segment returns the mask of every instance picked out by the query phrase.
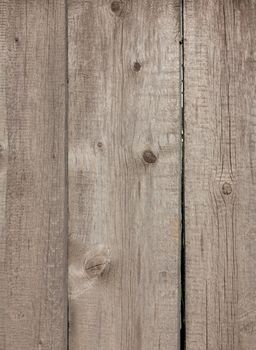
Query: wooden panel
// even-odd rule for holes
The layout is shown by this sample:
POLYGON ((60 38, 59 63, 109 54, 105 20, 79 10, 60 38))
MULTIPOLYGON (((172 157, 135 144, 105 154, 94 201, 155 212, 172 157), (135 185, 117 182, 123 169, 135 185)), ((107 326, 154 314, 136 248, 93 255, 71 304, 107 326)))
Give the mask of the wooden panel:
POLYGON ((111 1, 103 0, 85 1, 69 0, 68 10, 69 30, 69 198, 70 222, 69 278, 70 296, 70 350, 90 349, 95 350, 157 350, 177 350, 179 341, 179 220, 179 184, 180 180, 179 147, 180 124, 179 119, 179 0, 111 1))
POLYGON ((6 350, 29 349, 57 349, 62 350, 66 348, 66 247, 66 233, 64 227, 64 140, 65 102, 65 13, 64 0, 51 0, 47 1, 35 0, 0 0, 0 161, 0 340, 0 348, 6 350))
POLYGON ((187 350, 254 350, 256 342, 256 281, 255 277, 256 261, 256 97, 256 2, 252 0, 239 1, 235 0, 186 0, 185 5, 185 135, 186 241, 186 288, 187 350))

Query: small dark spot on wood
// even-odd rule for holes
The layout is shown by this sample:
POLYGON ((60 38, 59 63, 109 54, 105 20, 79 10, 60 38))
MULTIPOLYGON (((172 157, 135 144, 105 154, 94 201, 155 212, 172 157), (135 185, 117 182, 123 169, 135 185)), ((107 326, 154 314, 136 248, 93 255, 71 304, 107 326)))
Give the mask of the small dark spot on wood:
POLYGON ((15 41, 16 43, 19 42, 19 38, 17 37, 15 37, 15 41))
POLYGON ((147 163, 155 163, 157 159, 156 155, 150 150, 145 150, 143 153, 143 160, 147 163))
POLYGON ((111 4, 111 8, 112 12, 113 12, 115 13, 120 11, 121 7, 121 5, 119 1, 113 1, 111 4))
POLYGON ((136 61, 133 66, 133 68, 135 72, 139 72, 141 68, 141 64, 137 61, 136 61))
POLYGON ((222 187, 222 191, 224 195, 228 195, 231 194, 232 190, 232 188, 230 184, 226 182, 225 182, 222 187))
POLYGON ((98 148, 102 148, 103 147, 103 143, 102 142, 98 142, 97 145, 98 148))
POLYGON ((166 271, 161 271, 159 274, 159 282, 162 283, 166 283, 168 279, 168 275, 166 271))
POLYGON ((25 316, 26 315, 22 312, 19 312, 17 316, 18 319, 23 319, 25 316))

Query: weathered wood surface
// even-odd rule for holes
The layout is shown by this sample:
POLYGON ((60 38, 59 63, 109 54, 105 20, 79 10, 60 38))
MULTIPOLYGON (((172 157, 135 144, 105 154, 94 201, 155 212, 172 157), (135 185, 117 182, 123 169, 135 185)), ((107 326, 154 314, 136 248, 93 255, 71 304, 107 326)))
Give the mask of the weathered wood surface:
POLYGON ((65 12, 64 1, 60 0, 43 1, 39 0, 30 1, 0 0, 0 7, 0 223, 0 350, 37 349, 47 349, 62 350, 66 348, 66 250, 66 238, 64 212, 65 201, 64 164, 65 78, 65 12))
POLYGON ((240 1, 236 0, 186 0, 185 5, 185 133, 186 243, 186 306, 187 328, 187 350, 254 350, 256 346, 256 197, 256 73, 256 2, 252 0, 240 1))
POLYGON ((179 0, 153 0, 119 2, 101 1, 78 1, 68 0, 69 80, 69 209, 70 213, 69 230, 70 248, 69 252, 70 296, 70 349, 113 350, 177 350, 179 346, 179 215, 180 208, 179 197, 180 166, 179 145, 180 124, 179 119, 179 0))

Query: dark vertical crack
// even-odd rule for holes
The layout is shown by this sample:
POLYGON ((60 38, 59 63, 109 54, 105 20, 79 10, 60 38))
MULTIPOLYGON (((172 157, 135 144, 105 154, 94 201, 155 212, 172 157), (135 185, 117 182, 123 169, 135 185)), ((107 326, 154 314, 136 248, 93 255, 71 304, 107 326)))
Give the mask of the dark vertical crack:
POLYGON ((181 210, 181 251, 180 276, 180 290, 181 288, 180 297, 180 350, 186 350, 186 305, 185 301, 186 293, 186 268, 185 235, 185 129, 184 106, 184 0, 180 0, 180 109, 181 131, 180 140, 181 138, 181 210))
POLYGON ((68 127, 69 105, 69 87, 68 56, 68 0, 64 0, 65 12, 65 54, 65 126, 64 124, 65 130, 65 136, 64 134, 65 140, 65 147, 64 145, 65 158, 64 163, 65 161, 65 206, 64 210, 65 210, 64 214, 65 226, 66 248, 66 277, 65 275, 66 283, 65 281, 66 287, 66 307, 67 305, 66 314, 66 340, 67 344, 66 348, 69 350, 69 309, 68 286, 68 239, 69 227, 68 229, 69 221, 69 206, 68 202, 69 194, 69 190, 68 183, 69 185, 68 176, 68 127))

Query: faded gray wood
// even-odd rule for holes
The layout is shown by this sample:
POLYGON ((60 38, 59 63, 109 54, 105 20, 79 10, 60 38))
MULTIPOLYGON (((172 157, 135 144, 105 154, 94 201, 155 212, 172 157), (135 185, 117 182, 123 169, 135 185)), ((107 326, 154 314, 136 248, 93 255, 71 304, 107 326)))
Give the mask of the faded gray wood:
POLYGON ((177 350, 179 346, 179 287, 180 205, 179 201, 180 163, 179 137, 180 133, 179 110, 179 0, 153 0, 119 2, 101 1, 82 1, 68 0, 69 80, 69 236, 70 350, 97 350, 177 350))
POLYGON ((256 2, 252 0, 240 1, 236 0, 186 0, 185 5, 185 162, 186 230, 186 307, 187 329, 187 350, 254 350, 256 345, 256 205, 256 71, 256 2))
POLYGON ((66 348, 66 292, 66 237, 64 212, 65 208, 64 187, 65 172, 64 168, 65 72, 65 11, 64 0, 32 1, 0 0, 0 7, 0 223, 0 350, 37 349, 62 350, 66 348))

